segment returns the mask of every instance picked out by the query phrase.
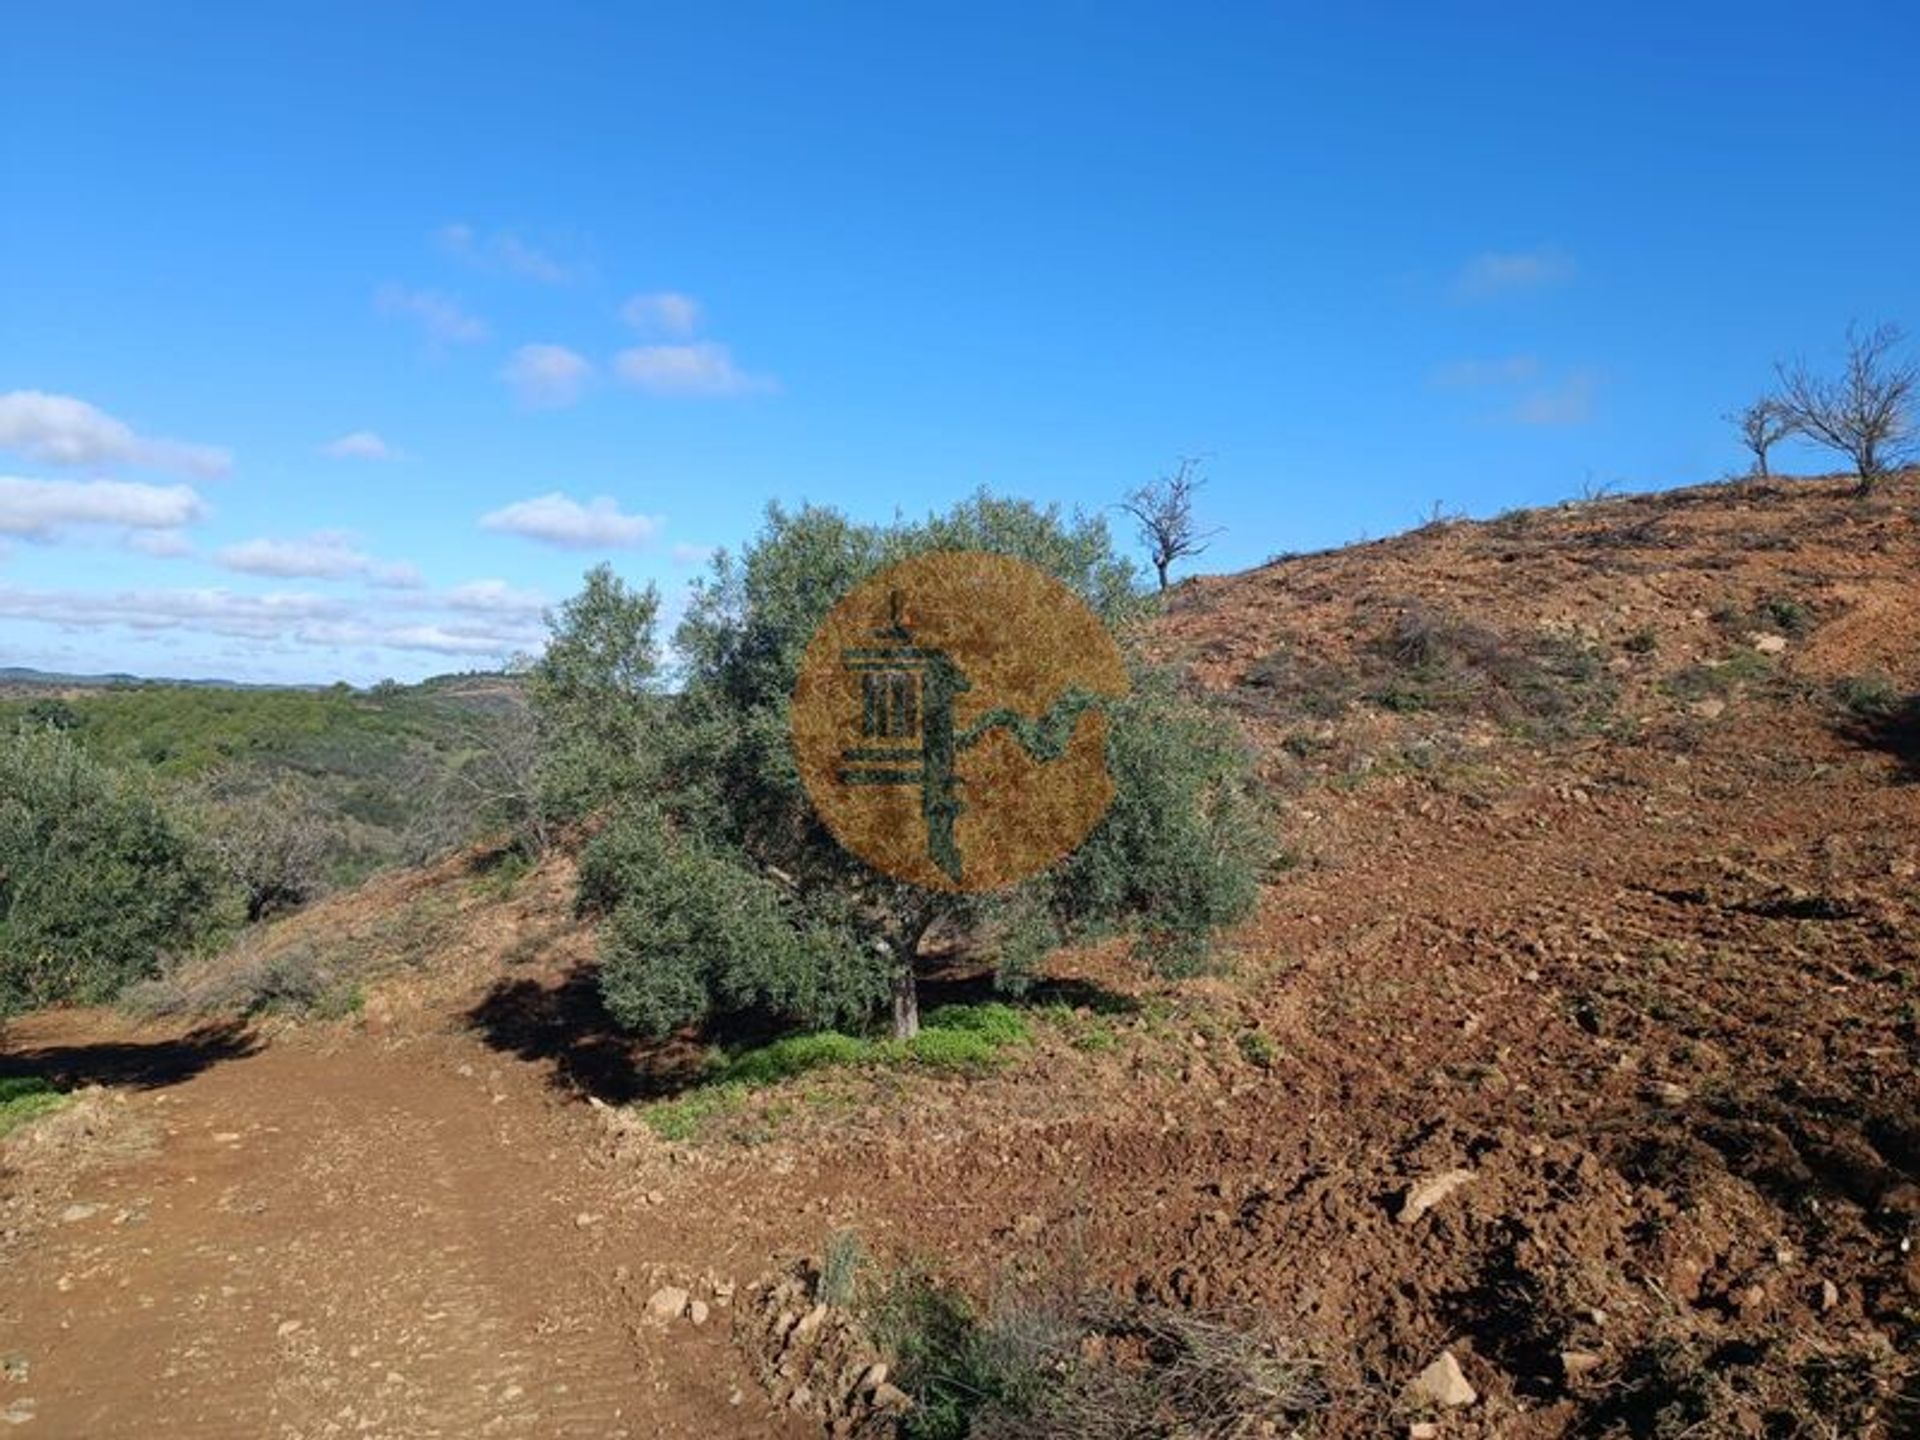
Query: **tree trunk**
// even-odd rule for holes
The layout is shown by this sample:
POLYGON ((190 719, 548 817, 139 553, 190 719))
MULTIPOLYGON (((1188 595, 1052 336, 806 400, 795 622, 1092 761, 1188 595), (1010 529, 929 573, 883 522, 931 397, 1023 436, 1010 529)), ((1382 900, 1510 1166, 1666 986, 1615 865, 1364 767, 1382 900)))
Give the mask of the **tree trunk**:
POLYGON ((911 1040, 919 1033, 920 1025, 917 982, 910 957, 908 962, 895 972, 892 984, 893 1035, 896 1040, 911 1040))
POLYGON ((1169 562, 1162 560, 1155 560, 1158 577, 1159 590, 1164 593, 1169 587, 1168 573, 1169 569, 1169 562))

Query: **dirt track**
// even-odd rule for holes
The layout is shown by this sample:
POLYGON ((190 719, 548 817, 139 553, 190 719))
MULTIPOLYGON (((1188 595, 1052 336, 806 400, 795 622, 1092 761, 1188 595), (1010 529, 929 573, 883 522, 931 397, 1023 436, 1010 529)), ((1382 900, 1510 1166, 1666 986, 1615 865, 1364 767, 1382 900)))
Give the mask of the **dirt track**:
POLYGON ((676 1258, 649 1243, 649 1226, 591 1161, 593 1123, 556 1102, 538 1072, 464 1037, 427 1038, 389 1047, 355 1034, 331 1046, 283 1040, 247 1054, 227 1035, 170 1042, 149 1034, 110 1051, 110 1019, 43 1016, 8 1035, 11 1059, 137 1087, 102 1125, 148 1143, 134 1158, 81 1171, 67 1194, 21 1199, 8 1221, 40 1230, 8 1242, 0 1352, 25 1356, 28 1379, 0 1391, 0 1408, 33 1401, 26 1434, 50 1436, 630 1436, 782 1433, 727 1342, 724 1311, 704 1327, 642 1325, 647 1267, 676 1258))

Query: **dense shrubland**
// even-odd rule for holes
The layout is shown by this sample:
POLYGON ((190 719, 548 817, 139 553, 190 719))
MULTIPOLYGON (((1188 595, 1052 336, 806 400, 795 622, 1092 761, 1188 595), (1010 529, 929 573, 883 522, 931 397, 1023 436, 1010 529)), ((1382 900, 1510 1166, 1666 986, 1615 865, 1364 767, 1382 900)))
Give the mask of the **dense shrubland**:
POLYGON ((485 677, 377 690, 243 690, 157 685, 0 702, 0 1012, 65 1001, 98 1002, 235 936, 242 928, 389 865, 425 859, 461 842, 485 825, 511 820, 474 781, 494 764, 524 706, 512 684, 485 677))

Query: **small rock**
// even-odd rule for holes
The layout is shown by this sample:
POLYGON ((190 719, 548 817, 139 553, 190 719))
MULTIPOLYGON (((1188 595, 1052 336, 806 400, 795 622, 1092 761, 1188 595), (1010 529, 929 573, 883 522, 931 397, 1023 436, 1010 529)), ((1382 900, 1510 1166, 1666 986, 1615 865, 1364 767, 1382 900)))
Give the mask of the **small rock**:
POLYGON ((15 1352, 0 1358, 0 1378, 4 1378, 8 1383, 23 1384, 29 1379, 30 1363, 27 1356, 21 1353, 15 1352))
POLYGON ((1691 713, 1698 717, 1709 720, 1716 719, 1726 711, 1726 701, 1715 697, 1708 697, 1692 702, 1689 707, 1691 713))
POLYGON ((23 1425, 33 1420, 37 1403, 31 1398, 14 1401, 4 1409, 0 1409, 0 1422, 12 1425, 23 1425))
POLYGON ((1466 1379, 1457 1360, 1451 1351, 1445 1351, 1419 1374, 1409 1387, 1409 1395, 1447 1409, 1472 1405, 1478 1398, 1477 1393, 1466 1379))
POLYGON ((889 1382, 883 1382, 873 1391, 872 1402, 876 1408, 883 1411, 904 1412, 910 1409, 913 1403, 911 1397, 905 1392, 889 1382))
POLYGON ((1783 653, 1790 647, 1786 637, 1775 634, 1760 634, 1752 638, 1753 649, 1760 654, 1775 655, 1783 653))
POLYGON ((226 1144, 238 1143, 242 1138, 241 1134, 237 1132, 218 1132, 213 1134, 211 1138, 217 1143, 226 1144))
POLYGON ((297 1319, 290 1319, 280 1323, 276 1331, 277 1336, 284 1338, 291 1336, 302 1328, 302 1322, 297 1319))
POLYGON ((870 1393, 875 1391, 888 1379, 889 1367, 885 1362, 875 1361, 863 1374, 856 1388, 861 1393, 870 1393))
POLYGON ((828 1317, 828 1307, 823 1304, 817 1304, 794 1325, 790 1337, 791 1343, 804 1344, 818 1331, 828 1317))
POLYGON ((1818 1305, 1821 1313, 1828 1313, 1837 1306, 1840 1296, 1838 1287, 1829 1279, 1823 1279, 1819 1285, 1818 1305))
POLYGON ((647 1301, 646 1312, 649 1318, 665 1321, 679 1317, 687 1308, 690 1297, 686 1289, 675 1286, 663 1286, 654 1292, 647 1301))
POLYGON ((574 1222, 577 1228, 585 1229, 599 1223, 602 1217, 596 1214, 583 1212, 576 1215, 574 1222))
POLYGON ((1424 1214, 1474 1178, 1474 1173, 1470 1169, 1456 1168, 1415 1184, 1409 1189, 1397 1215, 1398 1222, 1404 1225, 1411 1225, 1420 1219, 1424 1214))
POLYGON ((1664 1106, 1672 1108, 1684 1105, 1690 1098, 1690 1091, 1685 1087, 1671 1082, 1657 1081, 1648 1084, 1645 1092, 1648 1098, 1664 1106))
POLYGON ((1440 1432, 1438 1424, 1427 1421, 1411 1423, 1408 1429, 1408 1440, 1436 1440, 1440 1432))
POLYGON ((1602 1357, 1594 1352, 1575 1350, 1560 1351, 1559 1358, 1564 1378, 1570 1382, 1599 1368, 1602 1363, 1602 1357))
POLYGON ((705 1324, 709 1317, 709 1306, 701 1299, 691 1299, 688 1304, 686 1311, 686 1315, 690 1322, 697 1327, 705 1324))
POLYGON ((61 1223, 76 1223, 84 1221, 101 1211, 105 1207, 96 1203, 73 1203, 64 1208, 59 1216, 61 1223))

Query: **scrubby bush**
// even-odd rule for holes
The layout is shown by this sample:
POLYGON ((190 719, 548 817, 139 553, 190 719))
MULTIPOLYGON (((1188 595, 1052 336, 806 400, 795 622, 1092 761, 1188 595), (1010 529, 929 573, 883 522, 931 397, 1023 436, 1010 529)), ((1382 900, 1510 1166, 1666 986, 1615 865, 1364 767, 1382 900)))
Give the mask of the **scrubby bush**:
POLYGON ((0 1013, 62 1001, 95 1002, 109 998, 133 980, 155 973, 167 956, 183 953, 209 931, 221 897, 217 873, 210 860, 145 786, 86 757, 66 732, 52 729, 24 729, 0 738, 0 1013))
POLYGON ((294 907, 313 897, 322 887, 324 866, 335 828, 314 790, 283 776, 263 781, 229 772, 218 775, 204 787, 197 817, 205 845, 242 896, 248 922, 257 921, 276 911, 294 907))

